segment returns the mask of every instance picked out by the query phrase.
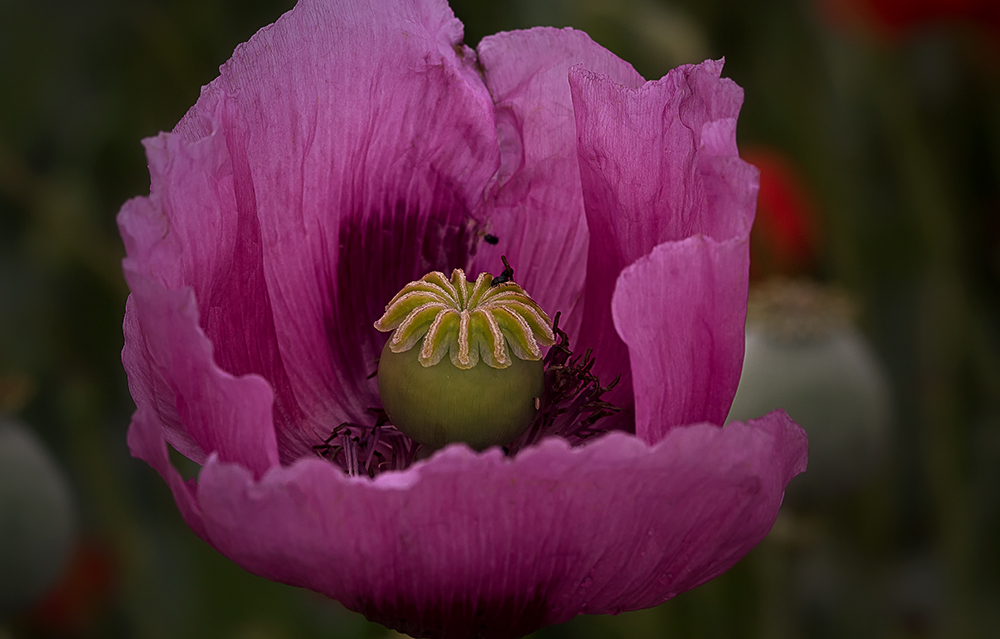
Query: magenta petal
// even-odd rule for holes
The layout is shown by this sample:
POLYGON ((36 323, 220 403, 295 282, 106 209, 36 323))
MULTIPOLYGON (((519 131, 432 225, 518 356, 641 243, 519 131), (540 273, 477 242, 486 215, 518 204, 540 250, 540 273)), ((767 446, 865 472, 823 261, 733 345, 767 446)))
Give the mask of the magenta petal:
POLYGON ((481 455, 454 445, 404 473, 384 475, 375 480, 353 479, 319 459, 304 460, 291 467, 274 468, 258 482, 243 468, 209 459, 201 475, 198 495, 209 541, 245 568, 268 578, 317 590, 382 623, 420 637, 517 637, 550 623, 563 622, 580 613, 616 612, 652 606, 723 573, 765 536, 774 521, 786 482, 805 467, 805 434, 780 411, 750 423, 726 426, 699 425, 675 429, 653 448, 626 434, 614 433, 575 450, 559 439, 549 439, 510 460, 495 449, 481 455))
POLYGON ((169 381, 154 363, 136 313, 134 296, 129 296, 126 302, 125 318, 123 323, 124 343, 122 354, 122 361, 127 374, 129 390, 137 406, 145 406, 144 410, 152 411, 152 417, 163 431, 163 437, 179 452, 200 465, 208 455, 191 436, 178 413, 176 396, 169 381))
POLYGON ((630 378, 627 351, 615 331, 611 315, 611 297, 621 270, 662 243, 702 235, 721 241, 748 236, 753 217, 757 184, 755 170, 738 160, 735 139, 735 121, 742 99, 742 90, 728 79, 720 78, 722 62, 709 61, 699 65, 679 67, 660 80, 635 90, 618 84, 610 78, 575 67, 569 75, 577 128, 583 194, 590 234, 585 299, 587 320, 580 341, 595 349, 597 374, 605 381, 621 372, 624 381, 611 395, 611 402, 627 402, 630 378))
POLYGON ((509 257, 519 283, 551 314, 562 310, 561 324, 574 338, 581 321, 581 292, 586 271, 587 233, 580 179, 576 129, 568 77, 569 69, 577 64, 631 87, 641 86, 644 80, 630 65, 591 40, 585 33, 569 29, 536 28, 531 30, 497 34, 483 39, 477 48, 486 84, 496 106, 497 130, 502 160, 498 189, 488 221, 488 230, 499 238, 497 246, 482 245, 473 270, 497 271, 501 254, 509 257))
MULTIPOLYGON (((130 200, 117 217, 127 252, 127 268, 155 280, 170 289, 190 288, 198 304, 198 325, 212 344, 214 363, 234 376, 259 374, 275 389, 274 419, 280 431, 287 431, 302 421, 279 352, 264 275, 260 234, 253 201, 246 193, 250 178, 245 166, 234 164, 224 134, 214 120, 194 109, 186 116, 176 132, 145 140, 151 175, 151 196, 130 200), (199 134, 197 126, 206 127, 199 134)), ((158 396, 157 409, 170 431, 167 438, 179 451, 200 463, 207 452, 193 446, 182 423, 166 415, 172 411, 164 399, 172 393, 153 369, 141 378, 147 390, 140 394, 158 396)), ((132 313, 126 317, 126 327, 134 339, 127 339, 123 357, 130 363, 130 386, 139 384, 138 369, 144 359, 144 339, 132 313)))
POLYGON ((461 45, 462 27, 443 0, 388 1, 384 0, 304 1, 238 49, 198 105, 223 100, 218 110, 235 165, 245 164, 262 236, 264 269, 280 351, 297 403, 306 415, 297 449, 302 454, 344 420, 371 423, 370 408, 380 406, 372 374, 385 337, 372 328, 388 301, 404 285, 430 271, 466 267, 475 248, 485 189, 500 162, 490 99, 475 70, 475 53, 461 45))
POLYGON ((146 141, 152 181, 151 195, 125 205, 119 219, 132 267, 172 288, 192 287, 200 310, 199 324, 214 345, 216 364, 234 375, 260 374, 275 392, 274 418, 284 463, 306 454, 342 420, 370 422, 369 408, 379 406, 374 380, 368 379, 385 338, 372 327, 388 300, 406 283, 432 270, 468 266, 477 243, 485 189, 500 162, 490 98, 475 70, 475 53, 460 45, 463 29, 442 0, 305 1, 240 47, 174 131, 146 141))
POLYGON ((669 242, 656 247, 653 252, 625 269, 620 275, 611 305, 615 328, 628 347, 635 402, 636 434, 648 442, 658 442, 672 427, 705 421, 721 425, 725 420, 740 379, 745 341, 744 332, 748 286, 749 244, 746 238, 718 242, 702 235, 678 242, 669 242))
MULTIPOLYGON (((125 275, 132 292, 132 305, 140 330, 136 336, 144 338, 144 346, 137 345, 126 348, 126 368, 139 382, 132 385, 132 390, 145 389, 144 380, 157 378, 170 387, 176 404, 177 418, 184 424, 186 435, 205 453, 217 453, 221 459, 241 464, 259 476, 270 467, 279 464, 272 415, 272 389, 265 380, 255 374, 236 378, 219 368, 213 361, 212 345, 198 326, 197 306, 191 289, 172 290, 132 270, 130 260, 126 259, 125 275), (149 359, 136 363, 130 354, 143 354, 149 359)), ((134 396, 137 406, 137 418, 154 419, 162 398, 158 395, 147 396, 141 392, 134 396)))

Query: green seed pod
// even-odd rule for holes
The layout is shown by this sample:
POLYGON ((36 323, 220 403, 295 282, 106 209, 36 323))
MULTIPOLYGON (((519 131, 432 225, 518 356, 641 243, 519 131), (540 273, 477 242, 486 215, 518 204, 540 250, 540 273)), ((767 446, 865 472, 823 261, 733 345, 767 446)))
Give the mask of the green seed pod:
POLYGON ((464 271, 456 268, 450 280, 440 272, 433 272, 403 288, 387 305, 385 313, 374 326, 380 331, 394 331, 383 350, 378 369, 378 386, 384 409, 395 427, 415 441, 435 448, 461 441, 476 449, 508 444, 527 429, 535 415, 544 380, 541 347, 555 343, 548 315, 516 284, 508 280, 494 286, 492 274, 481 273, 473 284, 467 281, 464 271))
POLYGON ((746 333, 746 348, 743 373, 728 419, 742 421, 782 407, 809 435, 809 469, 789 484, 785 498, 794 505, 818 504, 849 492, 867 481, 883 461, 888 447, 891 408, 887 382, 874 352, 852 321, 853 310, 847 298, 817 284, 777 281, 752 290, 746 333))

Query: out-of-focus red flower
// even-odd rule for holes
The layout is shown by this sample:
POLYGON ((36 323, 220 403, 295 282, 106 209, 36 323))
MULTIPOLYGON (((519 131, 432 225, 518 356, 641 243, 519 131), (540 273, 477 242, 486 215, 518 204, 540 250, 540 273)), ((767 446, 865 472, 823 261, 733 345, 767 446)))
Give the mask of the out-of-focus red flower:
POLYGON ((815 267, 819 242, 819 227, 815 204, 793 164, 781 152, 757 146, 743 152, 744 159, 760 169, 760 185, 756 220, 751 235, 751 278, 758 279, 778 275, 790 276, 810 274, 815 267))
POLYGON ((976 24, 985 27, 995 35, 1000 35, 1000 0, 824 0, 827 15, 839 24, 861 21, 876 28, 887 36, 894 37, 902 35, 916 28, 935 23, 954 21, 976 24))
POLYGON ((61 637, 73 637, 83 635, 97 623, 103 611, 107 608, 115 589, 115 573, 114 560, 110 549, 100 541, 84 540, 78 543, 66 572, 53 589, 28 612, 28 622, 32 628, 48 636, 61 637))

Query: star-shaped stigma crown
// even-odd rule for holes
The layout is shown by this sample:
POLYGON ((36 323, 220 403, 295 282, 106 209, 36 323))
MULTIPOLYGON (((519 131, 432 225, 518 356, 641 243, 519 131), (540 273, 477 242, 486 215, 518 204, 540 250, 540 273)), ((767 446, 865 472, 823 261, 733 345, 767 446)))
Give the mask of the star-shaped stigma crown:
POLYGON ((384 314, 374 325, 377 330, 384 332, 394 331, 388 344, 393 353, 406 352, 423 339, 417 359, 423 367, 435 366, 448 354, 455 367, 465 370, 475 367, 481 360, 492 368, 502 369, 512 365, 511 354, 521 359, 536 361, 542 358, 541 347, 552 345, 555 341, 550 319, 520 286, 503 275, 497 278, 500 283, 494 285, 494 275, 481 272, 474 283, 470 283, 462 269, 454 269, 450 281, 442 272, 434 271, 407 285, 388 303, 384 314))

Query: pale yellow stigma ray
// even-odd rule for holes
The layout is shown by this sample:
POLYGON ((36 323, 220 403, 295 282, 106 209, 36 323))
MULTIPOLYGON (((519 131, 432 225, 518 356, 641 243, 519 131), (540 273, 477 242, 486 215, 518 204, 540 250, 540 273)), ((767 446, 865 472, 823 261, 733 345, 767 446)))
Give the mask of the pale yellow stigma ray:
POLYGON ((475 367, 480 359, 493 368, 506 368, 512 364, 511 355, 526 360, 536 361, 541 359, 541 347, 553 344, 555 339, 549 318, 517 283, 508 282, 492 287, 493 276, 482 272, 472 284, 468 281, 463 269, 455 269, 450 279, 437 270, 403 288, 387 305, 384 314, 375 324, 375 328, 383 332, 394 331, 388 347, 395 353, 405 352, 423 340, 418 359, 424 367, 434 366, 448 353, 453 364, 462 370, 475 367))

